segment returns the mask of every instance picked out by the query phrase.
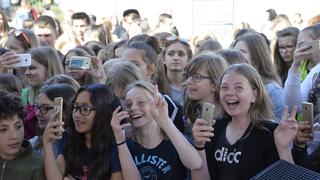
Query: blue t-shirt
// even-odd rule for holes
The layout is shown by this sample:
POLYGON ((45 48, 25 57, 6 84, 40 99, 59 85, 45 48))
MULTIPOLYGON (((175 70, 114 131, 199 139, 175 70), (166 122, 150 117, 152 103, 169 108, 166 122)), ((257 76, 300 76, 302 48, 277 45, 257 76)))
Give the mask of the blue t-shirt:
MULTIPOLYGON (((91 150, 87 148, 83 154, 83 156, 81 155, 84 159, 84 163, 82 166, 82 172, 75 172, 75 174, 83 174, 83 176, 82 176, 71 174, 71 176, 77 180, 87 179, 88 170, 88 166, 93 162, 91 150)), ((118 149, 114 141, 113 143, 112 150, 109 156, 108 155, 109 159, 105 162, 107 163, 110 163, 111 171, 111 173, 121 171, 121 167, 118 153, 118 149)), ((62 139, 60 141, 58 147, 58 154, 63 154, 65 158, 66 162, 67 161, 65 145, 67 144, 69 138, 68 137, 67 133, 63 133, 62 139)))
POLYGON ((127 143, 129 150, 138 169, 140 173, 142 180, 155 180, 159 179, 164 180, 173 180, 171 179, 179 180, 183 180, 186 178, 187 170, 183 165, 176 150, 170 140, 166 140, 162 141, 158 146, 152 149, 148 149, 133 141, 130 138, 127 143))

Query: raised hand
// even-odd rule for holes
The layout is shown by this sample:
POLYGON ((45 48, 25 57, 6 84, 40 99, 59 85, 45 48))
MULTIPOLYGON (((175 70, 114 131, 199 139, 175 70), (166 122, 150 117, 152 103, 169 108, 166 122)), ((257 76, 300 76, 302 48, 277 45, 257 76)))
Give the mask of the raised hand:
POLYGON ((210 138, 214 136, 213 130, 215 128, 208 126, 208 121, 206 121, 202 119, 198 119, 194 122, 193 126, 192 131, 194 139, 194 142, 195 146, 199 148, 204 147, 204 146, 206 142, 210 142, 211 140, 210 138))
POLYGON ((60 139, 62 138, 62 134, 65 130, 62 128, 64 124, 63 122, 58 121, 58 118, 59 112, 55 112, 50 118, 50 119, 47 125, 43 134, 43 144, 49 144, 54 142, 55 140, 60 139))
POLYGON ((18 63, 19 61, 18 55, 15 53, 11 51, 9 51, 0 56, 0 72, 6 73, 9 70, 7 69, 11 69, 13 68, 12 65, 18 63))
POLYGON ((150 111, 153 117, 158 123, 162 128, 163 126, 161 125, 165 125, 167 121, 171 121, 168 115, 168 107, 167 103, 163 97, 161 95, 158 90, 158 86, 156 85, 155 84, 154 93, 155 95, 153 100, 150 104, 150 111))
POLYGON ((131 124, 127 122, 123 124, 121 122, 126 119, 129 118, 129 114, 125 111, 123 111, 119 112, 121 108, 120 106, 118 107, 117 107, 113 113, 111 123, 112 129, 117 143, 120 143, 126 140, 125 135, 124 129, 127 127, 131 126, 131 124))
POLYGON ((294 72, 296 72, 298 71, 302 60, 304 59, 308 59, 311 55, 312 54, 311 50, 312 46, 310 45, 308 45, 303 42, 299 42, 298 45, 299 46, 295 49, 294 54, 293 62, 291 68, 294 72))
POLYGON ((106 75, 103 69, 102 62, 98 59, 96 58, 98 57, 91 56, 86 56, 90 58, 91 58, 91 69, 85 71, 88 73, 99 80, 99 82, 104 84, 106 80, 106 75))
POLYGON ((298 126, 295 118, 297 110, 297 107, 295 106, 292 111, 289 117, 288 116, 288 106, 285 106, 279 126, 275 129, 274 134, 275 143, 278 149, 284 149, 288 148, 290 143, 292 142, 296 135, 297 134, 298 126))

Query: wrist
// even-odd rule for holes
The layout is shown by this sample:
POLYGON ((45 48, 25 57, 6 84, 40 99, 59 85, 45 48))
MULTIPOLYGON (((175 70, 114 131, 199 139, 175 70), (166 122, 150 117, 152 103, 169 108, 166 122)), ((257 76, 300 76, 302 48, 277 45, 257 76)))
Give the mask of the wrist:
POLYGON ((116 143, 117 146, 120 146, 126 143, 126 140, 123 141, 119 142, 116 143))
POLYGON ((194 145, 195 149, 199 151, 205 150, 205 146, 203 145, 204 146, 200 146, 194 145))

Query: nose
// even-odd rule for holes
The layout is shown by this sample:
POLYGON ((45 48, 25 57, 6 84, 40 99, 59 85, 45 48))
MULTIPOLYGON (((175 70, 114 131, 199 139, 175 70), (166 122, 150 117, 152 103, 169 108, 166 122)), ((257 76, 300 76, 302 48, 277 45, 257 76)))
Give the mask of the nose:
POLYGON ((26 68, 25 75, 31 75, 31 72, 29 68, 26 68))
POLYGON ((18 131, 14 129, 11 129, 10 132, 10 139, 13 140, 17 139, 18 137, 18 131))

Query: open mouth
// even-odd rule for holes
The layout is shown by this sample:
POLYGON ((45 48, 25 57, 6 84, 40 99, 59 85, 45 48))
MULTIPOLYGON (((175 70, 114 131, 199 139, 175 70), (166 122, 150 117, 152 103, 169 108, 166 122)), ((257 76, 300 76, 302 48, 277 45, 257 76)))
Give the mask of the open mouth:
POLYGON ((239 105, 239 101, 237 100, 227 100, 226 102, 228 106, 235 106, 239 105))
POLYGON ((130 115, 130 119, 133 120, 142 119, 140 118, 145 117, 143 115, 139 114, 133 114, 135 115, 130 115))

